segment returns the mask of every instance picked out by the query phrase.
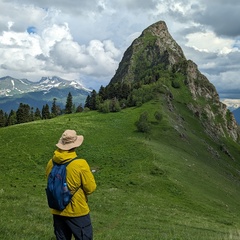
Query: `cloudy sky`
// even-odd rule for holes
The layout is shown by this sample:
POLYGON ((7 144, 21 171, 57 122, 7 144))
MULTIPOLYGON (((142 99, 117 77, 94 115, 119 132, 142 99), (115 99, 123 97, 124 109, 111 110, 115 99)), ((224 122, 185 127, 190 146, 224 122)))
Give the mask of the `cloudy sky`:
POLYGON ((161 20, 165 21, 172 36, 182 48, 187 59, 191 59, 197 64, 199 69, 215 86, 221 98, 240 99, 240 0, 234 0, 229 1, 223 0, 129 0, 14 0, 0 0, 0 10, 1 14, 0 23, 0 77, 9 75, 18 78, 26 78, 31 81, 38 81, 44 76, 58 76, 68 80, 78 80, 86 87, 98 90, 100 86, 108 84, 116 70, 125 50, 129 47, 133 40, 139 36, 142 31, 150 25, 161 20))

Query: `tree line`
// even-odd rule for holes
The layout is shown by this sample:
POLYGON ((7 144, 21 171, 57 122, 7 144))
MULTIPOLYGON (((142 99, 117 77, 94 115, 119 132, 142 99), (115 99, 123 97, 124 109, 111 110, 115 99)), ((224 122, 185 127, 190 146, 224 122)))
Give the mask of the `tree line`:
POLYGON ((160 94, 170 94, 170 88, 180 88, 183 81, 184 75, 181 73, 176 72, 172 72, 168 70, 164 70, 162 66, 157 66, 150 69, 144 71, 139 79, 134 79, 134 81, 120 81, 111 83, 105 87, 101 86, 98 93, 94 90, 88 96, 86 100, 85 106, 91 110, 97 110, 104 113, 111 112, 119 112, 122 108, 129 107, 140 106, 144 103, 156 97, 160 94))
POLYGON ((145 77, 142 77, 141 80, 130 82, 119 82, 111 83, 105 87, 101 86, 98 92, 94 90, 87 96, 84 107, 80 104, 77 108, 73 105, 72 96, 70 92, 67 97, 65 108, 61 109, 56 103, 57 98, 54 98, 51 107, 47 104, 43 106, 41 111, 37 107, 35 111, 27 104, 20 103, 18 110, 16 111, 11 110, 9 114, 5 113, 0 109, 0 127, 3 127, 37 120, 44 119, 50 119, 62 114, 70 114, 76 112, 81 112, 84 110, 96 110, 104 113, 113 112, 119 112, 123 108, 136 106, 140 106, 144 103, 159 96, 159 94, 171 94, 170 89, 171 87, 176 88, 180 88, 183 77, 182 73, 175 73, 167 71, 158 70, 156 71, 150 70, 153 72, 145 74, 145 77))
POLYGON ((0 127, 4 127, 33 121, 37 120, 53 118, 62 114, 70 114, 76 112, 82 112, 83 110, 82 104, 80 104, 76 109, 75 106, 72 100, 72 94, 69 92, 67 97, 66 104, 64 109, 61 109, 57 104, 57 100, 55 97, 53 100, 51 108, 48 104, 43 105, 42 109, 36 108, 34 111, 34 108, 29 106, 28 104, 21 103, 16 111, 12 110, 11 110, 9 114, 0 109, 0 127))

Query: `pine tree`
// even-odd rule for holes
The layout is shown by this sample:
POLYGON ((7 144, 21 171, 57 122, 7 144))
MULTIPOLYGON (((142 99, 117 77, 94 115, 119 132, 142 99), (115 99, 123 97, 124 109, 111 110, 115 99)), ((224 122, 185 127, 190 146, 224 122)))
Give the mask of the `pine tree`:
POLYGON ((104 87, 101 85, 101 87, 100 87, 98 95, 99 95, 102 101, 102 102, 107 99, 106 91, 104 87))
POLYGON ((35 120, 39 120, 42 119, 41 113, 39 109, 40 108, 36 108, 36 110, 34 114, 34 118, 35 120))
POLYGON ((54 98, 53 101, 51 111, 52 117, 56 117, 58 114, 58 108, 56 104, 56 100, 58 99, 54 98))
POLYGON ((73 107, 72 96, 70 92, 68 94, 66 103, 65 108, 65 113, 67 114, 71 114, 73 109, 73 107))
POLYGON ((95 90, 94 89, 91 93, 90 103, 90 107, 88 107, 92 110, 96 110, 97 108, 97 94, 95 90))
POLYGON ((50 119, 51 117, 49 109, 49 105, 47 104, 43 106, 42 111, 42 119, 50 119))
POLYGON ((0 109, 0 127, 5 127, 6 125, 6 120, 5 115, 3 111, 3 110, 0 109))
POLYGON ((85 101, 84 109, 85 108, 89 108, 90 110, 90 103, 91 99, 90 95, 88 95, 85 101))
POLYGON ((30 117, 29 121, 34 121, 34 109, 35 108, 31 107, 30 117))
POLYGON ((17 120, 16 113, 14 110, 11 110, 10 114, 8 116, 7 120, 7 124, 5 125, 9 126, 17 124, 17 120))
POLYGON ((19 107, 16 113, 17 122, 18 124, 27 122, 31 121, 30 108, 31 107, 27 104, 20 103, 19 107))

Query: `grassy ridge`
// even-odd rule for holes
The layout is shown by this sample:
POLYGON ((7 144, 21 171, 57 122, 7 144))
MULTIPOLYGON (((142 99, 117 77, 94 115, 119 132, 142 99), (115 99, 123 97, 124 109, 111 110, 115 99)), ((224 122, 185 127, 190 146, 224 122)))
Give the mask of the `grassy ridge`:
POLYGON ((45 190, 46 181, 44 173, 46 164, 55 149, 55 144, 65 129, 74 129, 85 136, 84 144, 77 151, 78 155, 86 159, 92 168, 96 169, 95 177, 98 185, 96 192, 89 197, 89 201, 94 228, 95 240, 150 239, 203 239, 240 239, 240 220, 238 214, 240 210, 239 162, 238 157, 240 147, 232 142, 226 142, 235 160, 231 159, 219 150, 219 146, 206 136, 201 126, 195 121, 193 116, 179 105, 179 110, 185 120, 179 126, 179 119, 174 114, 168 115, 164 105, 157 101, 152 101, 139 108, 129 108, 118 113, 102 114, 95 112, 67 115, 62 116, 51 120, 28 123, 0 129, 0 178, 1 182, 0 191, 1 212, 0 225, 0 239, 30 239, 54 239, 51 216, 46 203, 45 190), (151 133, 147 135, 137 132, 134 123, 143 111, 147 111, 151 117, 152 127, 151 133), (156 110, 161 111, 163 115, 163 119, 158 125, 153 115, 156 110), (214 156, 215 152, 219 153, 219 157, 214 156))

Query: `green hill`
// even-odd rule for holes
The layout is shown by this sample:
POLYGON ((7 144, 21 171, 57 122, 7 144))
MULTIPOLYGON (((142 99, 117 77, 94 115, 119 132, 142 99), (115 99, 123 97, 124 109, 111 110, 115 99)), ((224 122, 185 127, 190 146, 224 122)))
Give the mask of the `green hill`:
POLYGON ((77 151, 78 155, 88 161, 92 169, 96 169, 95 176, 98 186, 96 192, 89 197, 89 201, 94 229, 95 240, 118 240, 127 239, 132 240, 161 239, 240 239, 240 219, 239 152, 240 148, 238 144, 227 138, 221 140, 221 145, 211 140, 190 110, 176 101, 177 112, 171 113, 163 102, 163 98, 151 101, 138 108, 128 108, 116 113, 103 114, 95 111, 66 115, 49 120, 33 122, 0 129, 0 177, 1 181, 0 194, 1 209, 0 228, 0 239, 11 240, 53 239, 52 219, 47 206, 45 191, 46 180, 44 175, 46 163, 50 159, 55 148, 55 144, 65 129, 74 129, 85 136, 84 144, 77 151), (152 132, 146 134, 136 131, 135 123, 139 118, 140 114, 147 111, 152 132), (162 120, 157 122, 154 116, 155 111, 161 112, 162 120), (181 113, 181 124, 176 125, 177 118, 181 113))

